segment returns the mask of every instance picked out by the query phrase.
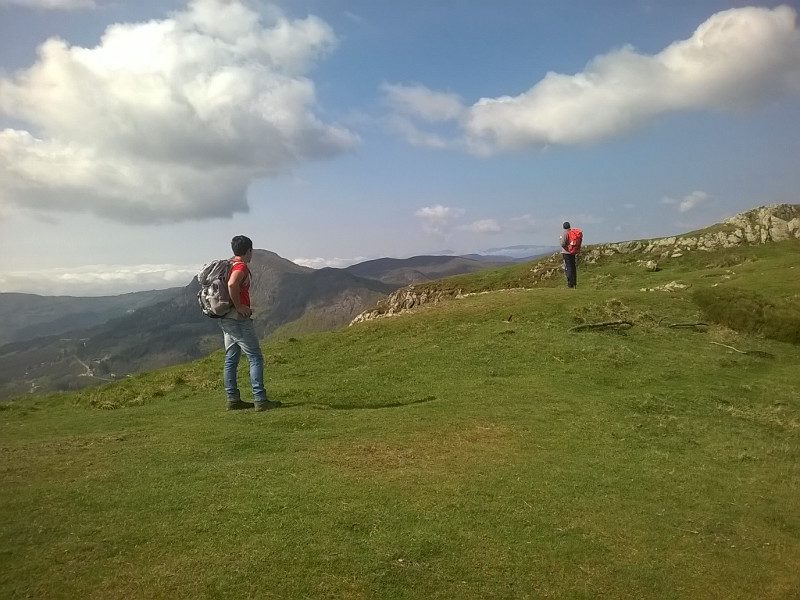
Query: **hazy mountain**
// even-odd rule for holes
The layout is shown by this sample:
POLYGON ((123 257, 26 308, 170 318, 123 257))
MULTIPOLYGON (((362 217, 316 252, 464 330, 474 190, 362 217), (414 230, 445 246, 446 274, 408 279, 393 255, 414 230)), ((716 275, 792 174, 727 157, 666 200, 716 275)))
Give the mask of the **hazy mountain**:
POLYGON ((45 296, 17 293, 0 293, 0 320, 4 324, 0 330, 0 345, 15 341, 29 340, 42 336, 60 334, 71 330, 99 325, 111 319, 155 303, 169 299, 179 294, 182 288, 130 293, 117 296, 97 297, 45 296))
POLYGON ((502 256, 509 257, 513 259, 522 260, 529 259, 550 254, 557 251, 559 247, 554 245, 552 246, 530 245, 513 245, 500 248, 492 248, 480 252, 477 254, 488 256, 502 256))
POLYGON ((510 259, 504 257, 462 256, 437 256, 428 255, 412 257, 406 259, 384 258, 368 261, 348 267, 344 270, 361 277, 374 279, 399 286, 405 286, 413 283, 430 281, 453 275, 469 273, 506 264, 510 259))

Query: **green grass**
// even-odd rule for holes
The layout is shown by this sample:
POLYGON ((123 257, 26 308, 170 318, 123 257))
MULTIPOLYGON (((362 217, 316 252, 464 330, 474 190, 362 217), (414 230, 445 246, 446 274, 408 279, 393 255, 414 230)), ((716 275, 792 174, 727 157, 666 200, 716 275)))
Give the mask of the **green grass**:
MULTIPOLYGON (((693 295, 698 289, 749 289, 786 302, 798 295, 798 245, 793 242, 726 253, 692 255, 666 262, 659 273, 650 273, 623 258, 581 268, 578 291, 552 287, 476 295, 330 333, 266 344, 268 392, 287 407, 265 413, 225 413, 219 352, 195 363, 139 376, 103 388, 0 405, 0 597, 7 598, 542 598, 790 598, 800 593, 800 346, 717 325, 694 329, 669 328, 703 317, 693 295), (636 324, 627 331, 599 330, 568 333, 573 324, 625 317, 636 324), (675 280, 691 286, 681 293, 641 292, 675 280), (767 351, 772 356, 744 354, 731 349, 767 351)), ((499 288, 513 268, 479 276, 499 288)))

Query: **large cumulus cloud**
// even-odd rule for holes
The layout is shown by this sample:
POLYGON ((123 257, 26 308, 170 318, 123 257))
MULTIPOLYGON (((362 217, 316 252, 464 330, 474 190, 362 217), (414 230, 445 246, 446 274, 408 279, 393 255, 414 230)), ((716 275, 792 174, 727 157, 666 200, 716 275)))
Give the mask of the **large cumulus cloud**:
POLYGON ((357 137, 342 127, 322 122, 315 114, 315 87, 306 74, 312 65, 337 42, 329 25, 313 16, 293 21, 272 7, 268 24, 246 4, 235 0, 194 0, 183 10, 164 20, 109 26, 96 48, 76 47, 54 38, 41 45, 37 63, 9 78, 0 79, 0 111, 30 127, 0 131, 0 197, 3 201, 38 210, 87 211, 123 221, 166 222, 225 216, 247 209, 246 190, 252 179, 269 176, 306 161, 331 157, 355 146, 357 137))
MULTIPOLYGON (((781 6, 774 9, 751 7, 727 10, 716 14, 700 25, 690 38, 673 43, 655 55, 645 55, 628 46, 594 58, 582 72, 572 75, 550 73, 521 95, 481 99, 472 105, 455 109, 453 97, 419 86, 383 86, 397 113, 423 124, 444 113, 431 110, 431 106, 440 107, 444 98, 448 100, 446 117, 458 125, 460 144, 478 155, 554 145, 587 144, 611 138, 643 125, 666 113, 697 110, 743 110, 785 93, 800 91, 800 36, 793 7, 781 6)), ((423 139, 421 130, 415 130, 417 136, 408 140, 423 139)))

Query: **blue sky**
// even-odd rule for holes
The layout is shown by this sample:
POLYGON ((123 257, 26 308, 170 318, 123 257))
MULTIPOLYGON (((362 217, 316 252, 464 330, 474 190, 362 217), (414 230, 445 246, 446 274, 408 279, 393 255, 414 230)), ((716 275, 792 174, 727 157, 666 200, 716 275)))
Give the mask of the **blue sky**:
POLYGON ((92 295, 185 284, 200 264, 228 254, 230 236, 247 233, 257 245, 309 266, 340 266, 379 256, 407 256, 445 250, 464 253, 517 244, 554 245, 563 219, 583 228, 587 243, 666 235, 704 226, 757 205, 800 201, 800 37, 795 6, 779 2, 670 1, 388 1, 302 0, 273 3, 208 0, 177 2, 78 0, 0 0, 0 250, 5 260, 0 275, 0 291, 92 295))

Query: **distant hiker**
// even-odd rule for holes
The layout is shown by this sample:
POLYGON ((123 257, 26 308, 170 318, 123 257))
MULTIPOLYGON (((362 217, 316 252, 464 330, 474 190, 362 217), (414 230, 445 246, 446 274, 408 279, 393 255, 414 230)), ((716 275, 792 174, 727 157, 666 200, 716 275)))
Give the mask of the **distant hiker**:
POLYGON ((223 374, 228 410, 235 410, 251 408, 261 411, 280 406, 279 402, 268 401, 264 385, 264 360, 253 322, 250 296, 251 274, 249 267, 253 254, 253 243, 247 236, 237 236, 232 239, 231 246, 234 256, 230 261, 230 270, 227 283, 233 308, 219 321, 224 337, 225 357, 223 374), (237 384, 237 369, 242 351, 246 355, 249 362, 250 381, 255 402, 242 402, 237 384))
POLYGON ((577 228, 572 228, 569 222, 563 222, 564 233, 560 236, 560 242, 568 288, 576 288, 577 284, 577 256, 580 251, 582 240, 582 231, 577 228))

